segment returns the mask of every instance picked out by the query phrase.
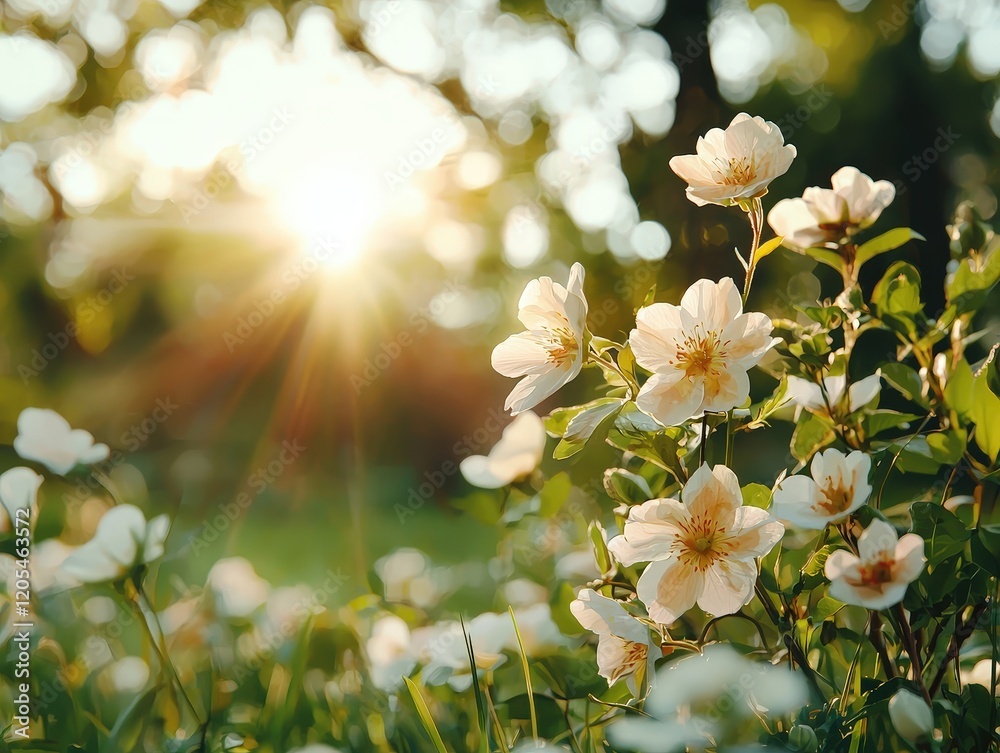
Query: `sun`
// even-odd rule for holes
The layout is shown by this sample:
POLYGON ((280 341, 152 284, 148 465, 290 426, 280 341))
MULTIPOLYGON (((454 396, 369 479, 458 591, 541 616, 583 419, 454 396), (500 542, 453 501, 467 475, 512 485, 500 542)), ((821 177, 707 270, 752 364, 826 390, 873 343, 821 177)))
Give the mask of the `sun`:
POLYGON ((315 258, 328 271, 343 271, 355 265, 373 242, 373 232, 379 220, 387 214, 388 207, 377 178, 371 170, 357 164, 339 162, 309 168, 287 182, 287 187, 276 200, 278 220, 291 233, 294 253, 315 258))

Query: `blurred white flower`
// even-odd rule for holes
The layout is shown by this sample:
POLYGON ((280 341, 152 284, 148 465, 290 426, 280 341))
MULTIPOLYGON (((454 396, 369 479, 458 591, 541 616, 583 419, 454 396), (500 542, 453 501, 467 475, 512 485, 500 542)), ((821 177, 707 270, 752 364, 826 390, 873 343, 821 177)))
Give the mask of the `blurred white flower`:
POLYGON ((633 695, 638 695, 636 674, 641 669, 652 682, 655 658, 661 654, 658 643, 652 638, 649 628, 627 612, 618 601, 603 596, 591 589, 583 588, 570 606, 571 611, 583 627, 598 635, 597 661, 599 674, 607 680, 610 687, 624 676, 633 695))
POLYGON ((206 581, 206 590, 211 596, 215 614, 225 619, 246 619, 266 602, 270 588, 268 583, 258 575, 250 562, 241 556, 219 559, 211 568, 206 581))
POLYGON ((70 554, 62 564, 62 571, 83 583, 93 583, 114 580, 125 576, 138 565, 148 563, 162 556, 170 523, 167 515, 160 515, 147 522, 143 512, 133 505, 124 504, 112 508, 106 512, 99 522, 93 538, 70 554))
POLYGON ((461 460, 460 470, 468 482, 478 487, 490 489, 499 488, 529 476, 537 468, 543 457, 546 435, 543 421, 534 412, 526 411, 516 416, 504 430, 501 438, 486 456, 474 455, 461 460))
POLYGON ((126 656, 112 662, 103 668, 98 678, 98 685, 106 695, 116 694, 133 695, 140 693, 147 685, 150 675, 150 668, 142 658, 134 656, 126 656))
POLYGON ((786 397, 801 409, 827 416, 836 416, 853 413, 865 407, 879 395, 881 387, 881 371, 877 369, 876 373, 855 382, 848 387, 846 374, 823 378, 822 386, 799 377, 787 376, 787 384, 786 397))
POLYGON ((30 522, 34 522, 38 490, 44 478, 28 467, 14 467, 0 474, 0 534, 13 530, 18 510, 28 510, 30 514, 30 522))
POLYGON ((695 155, 681 155, 672 157, 668 165, 675 173, 689 184, 686 193, 689 199, 698 206, 709 204, 728 206, 762 196, 766 194, 769 183, 786 172, 797 153, 793 145, 785 145, 781 131, 775 123, 739 112, 726 129, 714 128, 698 139, 695 155))
POLYGON ((825 575, 831 580, 830 596, 846 603, 874 610, 881 610, 901 602, 909 584, 919 576, 924 566, 924 539, 910 532, 899 539, 893 525, 876 518, 858 539, 859 557, 846 550, 838 550, 831 553, 825 564, 825 575))
POLYGON ((63 569, 63 563, 77 548, 66 544, 59 539, 51 538, 34 544, 30 565, 33 589, 39 592, 58 587, 62 589, 74 587, 80 584, 79 579, 63 569))
MULTIPOLYGON (((515 610, 515 616, 525 651, 529 656, 543 656, 570 645, 570 640, 564 636, 552 618, 551 609, 548 603, 540 603, 515 610)), ((511 628, 508 644, 504 647, 514 652, 519 650, 517 639, 511 628)), ((506 617, 509 623, 509 615, 500 614, 501 618, 506 617)))
POLYGON ((567 286, 555 283, 547 276, 528 282, 519 302, 519 319, 528 331, 511 336, 494 348, 492 355, 492 367, 502 375, 514 378, 523 377, 506 399, 505 409, 517 414, 534 407, 578 375, 586 359, 586 319, 588 307, 583 291, 585 271, 581 264, 575 262, 571 269, 567 286))
POLYGON ((629 340, 637 362, 654 375, 643 384, 636 401, 637 406, 665 426, 678 425, 707 411, 726 411, 742 404, 749 396, 748 372, 778 340, 770 338, 772 321, 763 313, 744 313, 740 293, 731 278, 725 278, 717 283, 703 279, 693 284, 684 294, 679 306, 665 303, 656 303, 640 309, 629 340))
POLYGON ((650 562, 640 577, 637 586, 638 597, 647 607, 650 617, 658 623, 670 624, 696 604, 708 613, 715 616, 735 613, 752 599, 757 573, 756 558, 766 555, 783 535, 784 527, 765 510, 743 505, 741 490, 735 473, 724 465, 702 465, 691 477, 681 494, 682 501, 671 499, 655 499, 631 508, 623 533, 610 541, 607 547, 623 565, 628 566, 641 562, 650 562))
POLYGON ((20 457, 39 462, 54 473, 64 475, 79 464, 91 464, 106 459, 110 453, 106 444, 95 444, 93 436, 89 432, 79 429, 73 429, 63 417, 51 409, 26 408, 20 414, 17 422, 18 434, 13 443, 14 449, 20 457))
POLYGON ((409 675, 416 665, 416 657, 412 648, 410 631, 405 621, 394 615, 387 615, 377 620, 373 627, 371 636, 366 643, 366 651, 371 667, 371 678, 376 687, 385 692, 393 692, 401 686, 403 678, 409 675))
POLYGON ((742 720, 765 709, 770 716, 785 714, 801 707, 808 700, 808 687, 801 673, 781 670, 767 663, 751 661, 724 644, 712 644, 701 653, 671 663, 657 671, 656 684, 647 698, 644 710, 653 718, 628 715, 608 728, 609 739, 617 747, 649 753, 671 753, 691 748, 698 750, 715 749, 723 740, 727 725, 736 725, 742 720))
MULTIPOLYGON (((461 624, 455 621, 449 621, 413 631, 413 642, 416 651, 424 665, 422 676, 427 685, 449 684, 456 691, 463 692, 471 686, 472 676, 468 652, 461 624)), ((472 642, 477 670, 490 670, 507 661, 503 651, 513 641, 513 627, 509 614, 499 614, 488 612, 476 616, 464 625, 472 642)))
POLYGON ((502 588, 505 600, 513 607, 529 607, 533 605, 547 603, 549 596, 548 588, 526 578, 516 578, 505 583, 502 588))
MULTIPOLYGON (((993 668, 996 663, 991 659, 987 658, 976 663, 972 669, 962 673, 963 681, 966 684, 972 683, 981 685, 987 688, 991 688, 993 683, 993 668)), ((998 666, 996 671, 998 679, 997 694, 1000 695, 1000 666, 998 666)))
POLYGON ((846 166, 837 171, 831 178, 832 189, 816 187, 807 188, 801 198, 782 199, 768 213, 768 221, 775 233, 784 237, 783 244, 799 251, 828 243, 838 243, 873 224, 895 197, 895 186, 887 180, 874 181, 855 167, 846 166))
POLYGON ((872 491, 868 478, 871 467, 871 461, 868 455, 859 451, 854 451, 847 455, 832 448, 814 455, 810 468, 811 477, 803 475, 796 475, 785 478, 774 493, 772 514, 779 519, 806 529, 821 530, 828 524, 842 520, 862 506, 868 499, 872 491))
POLYGON ((910 742, 915 742, 934 731, 934 718, 932 708, 921 698, 906 690, 899 690, 893 695, 888 704, 888 712, 893 726, 901 737, 910 742))
POLYGON ((446 568, 432 568, 430 558, 423 552, 414 548, 404 547, 396 550, 378 560, 375 564, 375 569, 383 583, 383 594, 387 602, 410 602, 422 608, 433 606, 450 587, 449 573, 446 568))

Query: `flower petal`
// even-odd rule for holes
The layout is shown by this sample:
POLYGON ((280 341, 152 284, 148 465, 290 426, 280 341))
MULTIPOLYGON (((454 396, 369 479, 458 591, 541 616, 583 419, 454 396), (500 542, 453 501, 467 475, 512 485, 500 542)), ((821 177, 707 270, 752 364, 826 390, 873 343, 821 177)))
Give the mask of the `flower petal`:
POLYGON ((757 575, 756 563, 752 561, 729 560, 724 558, 715 561, 705 572, 703 589, 697 601, 699 607, 712 616, 733 614, 738 611, 752 599, 757 575))
POLYGON ((669 559, 653 562, 644 570, 637 583, 637 593, 640 600, 646 605, 650 618, 660 624, 670 624, 694 606, 704 588, 704 574, 681 564, 677 558, 669 559))

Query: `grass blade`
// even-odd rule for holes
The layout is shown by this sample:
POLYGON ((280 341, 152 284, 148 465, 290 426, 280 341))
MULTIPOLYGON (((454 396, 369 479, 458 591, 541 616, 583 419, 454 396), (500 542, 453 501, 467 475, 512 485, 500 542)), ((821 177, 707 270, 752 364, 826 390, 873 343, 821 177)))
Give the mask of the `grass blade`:
POLYGON ((424 727, 432 742, 437 753, 448 753, 443 741, 426 704, 416 684, 409 677, 404 677, 403 679, 412 698, 418 714, 424 727))
POLYGON ((509 606, 509 611, 517 640, 521 659, 522 667, 524 673, 529 704, 529 711, 531 720, 533 740, 539 740, 537 718, 528 662, 521 635, 518 628, 513 608, 509 606))

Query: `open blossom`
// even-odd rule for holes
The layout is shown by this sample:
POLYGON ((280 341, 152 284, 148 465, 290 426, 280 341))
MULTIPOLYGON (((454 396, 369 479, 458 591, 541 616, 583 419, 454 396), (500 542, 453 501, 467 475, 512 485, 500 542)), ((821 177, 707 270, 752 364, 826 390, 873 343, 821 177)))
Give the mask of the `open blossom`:
POLYGON ((506 399, 505 408, 515 414, 528 410, 550 396, 579 374, 586 357, 586 321, 588 306, 583 291, 584 267, 576 262, 572 267, 566 288, 545 276, 528 283, 520 299, 518 318, 528 331, 510 336, 492 351, 492 367, 502 375, 522 379, 506 399))
POLYGON ((846 550, 835 550, 825 562, 825 575, 831 580, 830 595, 840 601, 874 610, 884 609, 901 602, 909 584, 919 576, 924 566, 924 541, 919 535, 909 533, 898 539, 894 526, 876 518, 858 539, 859 557, 846 550))
POLYGON ((583 588, 569 607, 581 626, 598 635, 597 661, 599 674, 607 680, 610 687, 624 676, 633 694, 637 693, 635 675, 641 669, 645 671, 647 677, 652 681, 656 658, 661 655, 658 645, 651 637, 650 629, 625 610, 618 601, 603 596, 591 589, 583 588))
POLYGON ((871 467, 871 461, 868 455, 859 451, 854 451, 847 455, 832 448, 815 455, 810 466, 810 476, 796 475, 784 479, 774 494, 772 512, 777 518, 803 528, 821 530, 828 524, 842 520, 866 503, 872 491, 868 478, 871 467))
POLYGON ((609 541, 608 548, 623 565, 650 562, 637 583, 637 593, 654 621, 665 624, 671 623, 696 604, 709 614, 717 616, 735 613, 752 599, 757 572, 756 559, 768 553, 784 534, 784 526, 763 509, 745 506, 735 472, 720 464, 713 469, 703 464, 691 477, 681 494, 681 500, 656 498, 631 509, 622 534, 609 541))
POLYGON ((536 469, 542 458, 546 439, 545 429, 541 419, 534 412, 526 411, 518 415, 504 430, 501 438, 487 456, 476 455, 465 458, 460 465, 460 470, 469 483, 482 488, 500 488, 528 476, 536 469))
POLYGON ((707 411, 725 411, 743 404, 749 396, 748 372, 778 340, 771 338, 772 324, 770 318, 761 313, 744 313, 740 294, 732 279, 725 278, 718 283, 703 279, 698 281, 686 291, 679 306, 657 302, 638 311, 636 329, 632 330, 629 340, 638 363, 654 374, 640 389, 636 402, 640 409, 666 426, 678 425, 707 411))
POLYGON ((775 233, 784 237, 784 245, 800 250, 829 243, 838 243, 874 223, 881 213, 895 198, 895 187, 887 180, 874 181, 855 167, 846 166, 837 171, 831 178, 832 189, 816 187, 807 188, 801 198, 782 199, 768 213, 768 221, 775 233))
POLYGON ((698 139, 695 155, 674 156, 669 163, 670 168, 689 184, 685 194, 696 205, 716 204, 726 206, 763 196, 771 181, 785 173, 796 155, 795 146, 785 144, 780 128, 772 122, 740 112, 726 129, 714 128, 698 139))
POLYGON ((62 564, 62 570, 82 583, 95 583, 115 580, 123 577, 139 565, 148 563, 163 555, 165 542, 169 527, 168 515, 160 515, 147 522, 141 510, 133 505, 123 504, 112 508, 106 512, 99 522, 93 538, 70 554, 62 564))
POLYGON ((842 415, 856 412, 870 403, 879 395, 881 387, 881 370, 876 373, 855 382, 848 387, 846 375, 829 376, 823 379, 822 387, 818 384, 799 377, 788 376, 786 396, 798 406, 811 412, 829 416, 832 409, 834 415, 842 415))
POLYGON ((28 467, 14 467, 0 474, 0 534, 13 530, 17 527, 15 523, 20 521, 23 525, 24 520, 17 521, 18 510, 29 510, 29 520, 33 521, 37 498, 37 494, 43 478, 28 467))
POLYGON ((20 457, 39 462, 54 473, 64 475, 79 464, 91 464, 106 459, 110 453, 107 444, 94 444, 94 438, 89 432, 79 429, 73 429, 63 417, 51 409, 26 408, 20 414, 17 422, 18 434, 13 443, 14 449, 20 457))

